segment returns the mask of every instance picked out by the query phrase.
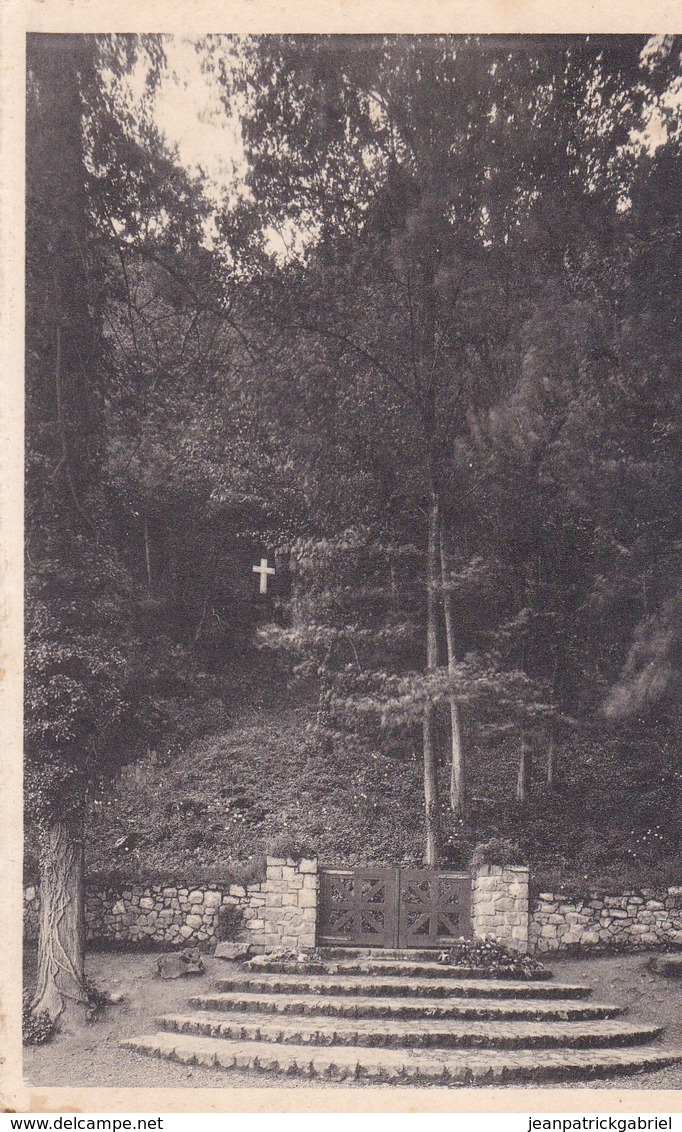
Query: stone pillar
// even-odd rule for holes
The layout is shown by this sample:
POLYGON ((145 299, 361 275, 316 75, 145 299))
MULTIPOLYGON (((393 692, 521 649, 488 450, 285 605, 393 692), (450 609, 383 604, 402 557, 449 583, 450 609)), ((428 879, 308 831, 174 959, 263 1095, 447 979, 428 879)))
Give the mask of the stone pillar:
POLYGON ((265 952, 283 948, 299 951, 312 950, 315 946, 319 878, 317 858, 305 858, 301 859, 266 857, 266 880, 261 888, 266 900, 261 912, 265 927, 258 941, 265 952))
POLYGON ((472 879, 472 923, 474 936, 478 938, 491 938, 520 953, 527 953, 529 945, 529 870, 527 866, 480 865, 474 872, 472 879))

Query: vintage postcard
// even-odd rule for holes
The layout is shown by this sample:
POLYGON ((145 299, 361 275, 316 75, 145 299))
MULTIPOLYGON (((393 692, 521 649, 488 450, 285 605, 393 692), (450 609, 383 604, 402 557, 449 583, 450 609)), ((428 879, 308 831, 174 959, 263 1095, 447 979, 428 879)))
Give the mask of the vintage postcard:
POLYGON ((2 1094, 4 1111, 204 1111, 681 1112, 682 1080, 682 779, 680 693, 680 398, 682 143, 682 40, 677 9, 484 5, 207 5, 44 3, 8 4, 2 38, 3 315, 7 350, 3 412, 3 775, 6 788, 2 1094))

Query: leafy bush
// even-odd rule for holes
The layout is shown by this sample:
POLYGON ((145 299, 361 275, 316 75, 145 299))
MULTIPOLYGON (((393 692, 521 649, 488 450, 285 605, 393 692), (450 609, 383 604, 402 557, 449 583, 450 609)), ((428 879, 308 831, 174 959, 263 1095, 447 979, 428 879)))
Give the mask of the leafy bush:
POLYGON ((22 1040, 24 1045, 40 1045, 51 1039, 55 1031, 55 1024, 46 1010, 34 1015, 31 1010, 31 1001, 32 997, 30 991, 25 991, 22 1000, 22 1040))
POLYGON ((258 854, 248 860, 241 862, 234 861, 229 863, 229 870, 232 884, 240 885, 245 888, 249 885, 264 882, 266 878, 266 858, 264 854, 258 854))
POLYGON ((441 952, 438 957, 439 962, 453 964, 485 972, 488 977, 499 978, 515 978, 531 980, 540 980, 550 978, 550 973, 540 961, 527 955, 523 955, 512 951, 496 941, 495 940, 464 940, 441 952))
POLYGON ((109 995, 92 981, 92 979, 84 978, 85 992, 87 996, 87 1008, 86 1017, 88 1022, 95 1022, 101 1018, 109 1003, 109 995))
POLYGON ((281 834, 268 841, 267 851, 268 855, 279 858, 288 858, 294 860, 317 857, 317 850, 308 842, 291 834, 281 834))
POLYGON ((88 1003, 86 1016, 88 1021, 95 1021, 102 1017, 109 1003, 108 995, 90 979, 86 977, 84 980, 84 985, 86 990, 88 1003))
POLYGON ((487 865, 501 866, 520 865, 527 864, 527 856, 521 849, 517 843, 508 839, 500 838, 492 838, 477 845, 471 857, 471 868, 474 872, 477 868, 487 865))
POLYGON ((235 940, 238 931, 242 924, 242 913, 239 905, 223 905, 219 910, 217 918, 216 931, 216 939, 221 942, 227 941, 231 942, 235 940))

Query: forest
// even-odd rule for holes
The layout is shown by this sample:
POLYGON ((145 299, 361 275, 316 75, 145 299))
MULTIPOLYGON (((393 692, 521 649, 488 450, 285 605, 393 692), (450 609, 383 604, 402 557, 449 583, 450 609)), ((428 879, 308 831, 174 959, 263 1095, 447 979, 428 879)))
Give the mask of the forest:
POLYGON ((189 45, 219 113, 229 175, 221 186, 186 160, 158 122, 158 97, 171 72, 171 43, 163 36, 31 35, 28 42, 26 268, 26 869, 39 871, 43 900, 37 1008, 54 1014, 82 996, 82 895, 85 873, 210 875, 256 856, 277 838, 314 849, 330 863, 411 861, 464 867, 477 841, 504 837, 539 874, 570 882, 682 877, 680 719, 680 336, 682 328, 682 40, 673 36, 206 36, 189 45), (263 595, 253 568, 266 556, 274 570, 263 595))

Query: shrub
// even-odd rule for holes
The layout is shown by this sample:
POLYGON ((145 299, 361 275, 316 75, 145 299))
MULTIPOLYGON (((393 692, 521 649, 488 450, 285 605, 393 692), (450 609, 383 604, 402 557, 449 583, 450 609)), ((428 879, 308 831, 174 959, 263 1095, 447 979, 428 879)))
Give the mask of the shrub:
POLYGON ((506 866, 513 865, 527 865, 527 856, 516 842, 508 839, 495 837, 477 845, 471 857, 470 865, 473 872, 480 867, 488 865, 506 866))
POLYGON ((485 972, 488 977, 497 978, 516 978, 532 980, 540 980, 550 978, 550 973, 540 961, 530 956, 511 951, 503 945, 494 940, 463 940, 440 953, 438 957, 438 961, 485 972))
POLYGON ((245 888, 249 885, 263 882, 266 878, 266 859, 264 854, 259 854, 243 862, 232 861, 225 867, 229 869, 231 879, 230 883, 240 885, 245 888))
POLYGON ((31 1010, 31 995, 30 991, 25 991, 22 1000, 22 1039, 24 1045, 40 1045, 51 1039, 55 1031, 55 1024, 46 1010, 34 1015, 31 1010))
POLYGON ((219 910, 217 918, 216 931, 216 937, 219 942, 231 942, 235 940, 238 931, 242 924, 242 912, 238 905, 223 905, 219 910))
POLYGON ((290 834, 281 834, 268 841, 267 852, 270 856, 295 860, 306 858, 317 857, 317 850, 309 843, 302 839, 290 834))
POLYGON ((109 1003, 108 995, 102 990, 90 979, 86 977, 84 980, 84 984, 87 995, 87 1011, 86 1016, 88 1021, 92 1022, 97 1020, 102 1017, 109 1003))

